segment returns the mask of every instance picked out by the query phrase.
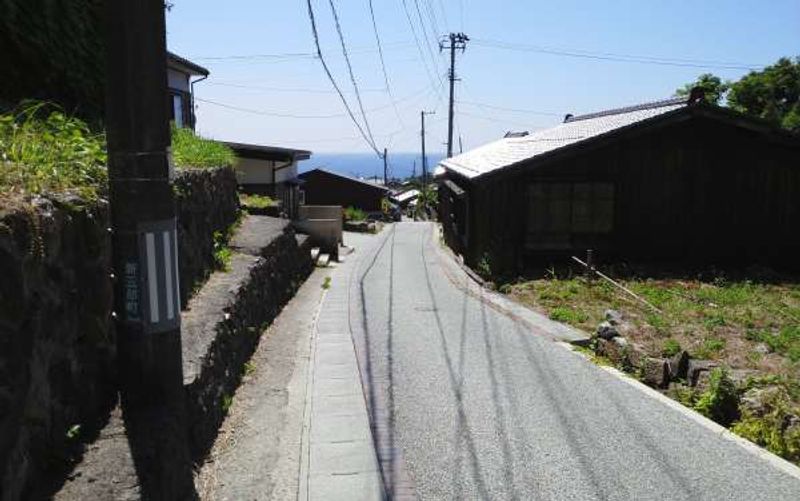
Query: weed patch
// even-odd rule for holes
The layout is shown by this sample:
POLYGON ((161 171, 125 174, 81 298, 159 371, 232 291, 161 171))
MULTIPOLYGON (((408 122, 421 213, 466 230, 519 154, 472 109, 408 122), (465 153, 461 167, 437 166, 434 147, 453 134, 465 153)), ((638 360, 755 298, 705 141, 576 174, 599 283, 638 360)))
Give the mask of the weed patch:
POLYGON ((235 154, 229 147, 222 143, 197 136, 193 130, 186 128, 172 128, 172 154, 175 165, 179 168, 214 168, 232 166, 235 161, 235 154))
POLYGON ((92 131, 84 121, 69 116, 59 109, 44 103, 24 103, 16 110, 0 116, 0 195, 19 195, 23 196, 72 190, 86 198, 92 199, 107 192, 107 177, 105 139, 103 135, 92 131))
POLYGON ((360 209, 352 206, 343 209, 343 216, 345 221, 363 221, 367 219, 367 213, 360 209))

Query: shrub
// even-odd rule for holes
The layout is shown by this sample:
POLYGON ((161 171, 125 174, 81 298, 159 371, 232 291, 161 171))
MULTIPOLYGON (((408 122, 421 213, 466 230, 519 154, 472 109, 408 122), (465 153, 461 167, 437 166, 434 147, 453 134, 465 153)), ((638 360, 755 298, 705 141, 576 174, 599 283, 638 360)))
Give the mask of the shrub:
POLYGON ((236 158, 234 152, 227 146, 219 142, 197 136, 193 130, 186 128, 172 128, 172 148, 173 160, 177 168, 212 168, 232 166, 236 158))
POLYGON ((700 395, 694 407, 698 412, 720 424, 727 427, 738 418, 739 395, 734 382, 730 378, 727 370, 723 367, 719 367, 712 370, 710 375, 709 388, 700 395))
POLYGON ((751 441, 788 460, 796 462, 800 461, 800 425, 787 426, 793 418, 789 395, 783 387, 773 387, 763 393, 763 412, 757 412, 744 406, 742 410, 742 419, 733 425, 731 431, 751 441))
POLYGON ((490 279, 492 276, 492 272, 491 259, 488 253, 484 252, 477 264, 476 269, 477 273, 484 279, 490 279))
POLYGON ((0 194, 7 195, 14 193, 25 195, 74 190, 90 198, 107 191, 107 176, 105 143, 103 135, 92 132, 86 123, 77 118, 69 116, 59 109, 44 103, 25 103, 16 110, 0 116, 0 194))
POLYGON ((277 201, 266 195, 246 194, 239 194, 240 204, 249 208, 260 209, 264 209, 278 205, 277 201))
POLYGON ((367 219, 367 213, 360 209, 351 206, 343 209, 343 214, 345 221, 363 221, 367 219))

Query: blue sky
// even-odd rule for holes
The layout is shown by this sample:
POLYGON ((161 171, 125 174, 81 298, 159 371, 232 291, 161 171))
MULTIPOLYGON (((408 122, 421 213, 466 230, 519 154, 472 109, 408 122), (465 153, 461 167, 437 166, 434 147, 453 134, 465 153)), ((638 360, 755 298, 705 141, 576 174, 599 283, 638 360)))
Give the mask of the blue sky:
MULTIPOLYGON (((375 143, 395 153, 419 151, 419 112, 424 109, 437 112, 428 119, 428 146, 430 151, 443 151, 446 137, 446 73, 449 59, 438 51, 436 36, 451 31, 464 31, 471 39, 465 54, 458 56, 456 136, 462 136, 465 150, 496 139, 508 130, 527 130, 555 125, 567 113, 583 113, 668 97, 679 86, 707 70, 726 78, 739 78, 747 67, 769 64, 782 56, 800 56, 800 0, 673 1, 657 0, 570 1, 508 0, 404 0, 419 41, 417 45, 401 0, 374 0, 376 20, 383 47, 391 94, 387 92, 369 12, 369 0, 334 0, 375 143), (670 64, 641 63, 642 59, 663 61, 670 64)), ((197 85, 198 129, 202 134, 220 139, 311 149, 316 152, 365 152, 371 150, 348 117, 317 59, 307 55, 315 51, 305 0, 242 0, 223 2, 208 0, 177 0, 167 17, 168 47, 173 51, 211 69, 211 78, 197 85), (219 104, 251 111, 227 109, 219 104)), ((327 0, 314 0, 323 52, 354 111, 358 109, 327 0)))

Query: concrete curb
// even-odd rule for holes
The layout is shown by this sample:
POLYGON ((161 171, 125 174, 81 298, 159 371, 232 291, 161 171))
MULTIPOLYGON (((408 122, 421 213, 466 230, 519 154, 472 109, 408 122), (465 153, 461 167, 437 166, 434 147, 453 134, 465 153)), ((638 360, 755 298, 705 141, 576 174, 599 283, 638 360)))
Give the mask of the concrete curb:
MULTIPOLYGON (((721 438, 736 443, 750 453, 769 463, 776 468, 800 481, 800 467, 778 456, 750 441, 733 433, 728 429, 711 420, 635 379, 629 375, 613 367, 593 364, 620 380, 644 393, 649 397, 658 401, 683 415, 714 433, 721 438)), ((569 343, 557 343, 563 348, 589 361, 586 355, 576 350, 569 343)))
POLYGON ((587 346, 591 339, 588 334, 563 324, 551 320, 543 315, 509 299, 498 293, 487 288, 486 283, 456 257, 449 248, 441 246, 438 239, 440 226, 436 223, 433 227, 433 238, 435 251, 444 273, 455 287, 480 300, 492 308, 557 341, 563 341, 580 346, 587 346))
MULTIPOLYGON (((558 345, 591 362, 584 354, 576 350, 574 346, 586 346, 590 340, 589 336, 582 332, 562 324, 553 326, 548 330, 541 320, 554 324, 551 320, 495 293, 487 290, 476 290, 485 288, 485 281, 473 279, 474 272, 470 273, 464 270, 465 266, 455 257, 450 249, 446 249, 439 245, 435 245, 446 276, 458 288, 483 301, 488 305, 505 314, 533 328, 542 330, 556 340, 558 345), (453 263, 474 281, 470 284, 462 284, 452 272, 453 263), (451 270, 447 270, 449 260, 451 270)), ((751 454, 767 462, 780 471, 800 480, 800 467, 733 433, 726 428, 646 385, 634 379, 616 368, 592 364, 644 393, 649 397, 655 399, 716 434, 721 438, 737 444, 751 454)), ((434 238, 438 236, 438 224, 434 229, 434 238)))

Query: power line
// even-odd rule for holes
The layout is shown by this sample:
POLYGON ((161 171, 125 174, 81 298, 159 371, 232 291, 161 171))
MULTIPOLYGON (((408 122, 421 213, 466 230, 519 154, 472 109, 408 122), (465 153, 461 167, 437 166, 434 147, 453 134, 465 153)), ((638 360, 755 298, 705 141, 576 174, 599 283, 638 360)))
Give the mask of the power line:
MULTIPOLYGON (((438 69, 437 60, 431 45, 428 36, 427 26, 424 21, 422 15, 421 10, 419 6, 419 0, 414 0, 415 7, 423 34, 425 43, 432 61, 434 69, 438 69)), ((434 30, 433 39, 436 40, 437 38, 437 34, 434 30)))
POLYGON ((531 125, 527 123, 512 121, 505 120, 496 118, 462 111, 458 111, 460 115, 483 120, 488 121, 504 124, 511 125, 515 125, 522 126, 528 128, 541 129, 546 127, 540 126, 535 126, 531 127, 531 125))
MULTIPOLYGON (((429 80, 435 87, 436 80, 431 75, 431 73, 421 45, 413 22, 407 4, 406 0, 402 0, 402 4, 405 15, 413 36, 422 63, 429 80)), ((441 99, 441 93, 438 91, 439 98, 441 99)), ((434 69, 436 69, 436 65, 434 65, 434 69)))
POLYGON ((449 30, 450 26, 450 24, 448 16, 442 0, 438 0, 437 3, 439 7, 442 14, 444 23, 445 23, 445 27, 449 30))
POLYGON ((476 45, 486 47, 516 51, 537 53, 577 58, 608 61, 669 66, 714 69, 752 70, 764 66, 739 63, 672 58, 588 51, 580 49, 564 49, 542 46, 527 45, 494 40, 478 39, 473 41, 476 45))
POLYGON ((380 155, 380 152, 375 145, 365 133, 362 127, 358 122, 347 101, 331 72, 323 56, 321 48, 312 4, 312 0, 307 0, 308 13, 315 45, 318 57, 325 72, 332 85, 337 92, 350 118, 356 126, 360 134, 376 154, 380 155))
POLYGON ((390 92, 390 86, 383 53, 382 45, 377 26, 374 9, 373 0, 368 0, 370 15, 372 23, 378 51, 387 92, 390 92))
MULTIPOLYGON (((283 118, 306 119, 329 119, 346 117, 350 116, 350 113, 315 114, 309 115, 305 115, 273 111, 260 110, 238 106, 198 97, 195 101, 203 102, 217 106, 241 112, 259 115, 283 118)), ((396 101, 401 102, 410 100, 427 91, 426 97, 431 91, 431 87, 427 86, 415 92, 396 101)), ((367 113, 385 110, 393 105, 385 105, 366 110, 367 113)))
POLYGON ((395 102, 393 94, 390 86, 388 74, 384 58, 381 40, 375 16, 373 0, 368 0, 370 14, 378 50, 380 61, 385 83, 386 91, 394 107, 395 113, 401 125, 405 127, 402 118, 395 102))
MULTIPOLYGON (((276 87, 266 86, 258 86, 243 84, 239 84, 231 82, 209 82, 204 84, 205 85, 227 87, 244 89, 261 90, 271 92, 302 93, 317 94, 335 94, 336 92, 332 90, 319 89, 299 88, 276 87)), ((381 93, 386 92, 385 89, 361 89, 361 93, 381 93)))
POLYGON ((349 75, 366 130, 373 148, 380 158, 382 154, 376 146, 372 131, 365 111, 363 105, 357 82, 354 74, 345 40, 342 31, 338 14, 335 5, 334 0, 328 0, 335 23, 335 27, 340 41, 343 55, 345 60, 349 75))
POLYGON ((495 110, 505 111, 517 113, 530 114, 538 115, 560 117, 564 115, 562 114, 551 112, 533 110, 510 108, 498 106, 482 103, 471 101, 456 101, 460 104, 464 104, 477 107, 495 110))
MULTIPOLYGON (((240 54, 230 54, 218 56, 192 56, 191 60, 217 61, 228 60, 270 59, 316 59, 318 55, 314 52, 287 52, 285 53, 262 53, 240 54)), ((410 42, 396 41, 381 44, 384 50, 397 49, 412 46, 410 42)), ((350 47, 350 54, 356 54, 375 52, 375 49, 365 46, 350 47)))

